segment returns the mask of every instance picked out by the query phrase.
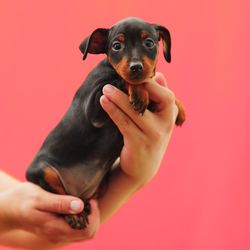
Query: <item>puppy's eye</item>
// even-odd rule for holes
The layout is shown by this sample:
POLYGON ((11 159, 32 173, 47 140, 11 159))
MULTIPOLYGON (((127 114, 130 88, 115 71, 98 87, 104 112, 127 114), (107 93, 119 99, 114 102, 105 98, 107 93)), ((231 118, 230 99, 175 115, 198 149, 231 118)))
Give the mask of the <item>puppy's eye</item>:
POLYGON ((155 44, 156 43, 152 40, 154 39, 149 38, 146 38, 143 43, 145 47, 149 48, 153 48, 155 44))
POLYGON ((121 42, 117 41, 114 41, 112 45, 112 49, 115 51, 120 51, 124 46, 121 42))

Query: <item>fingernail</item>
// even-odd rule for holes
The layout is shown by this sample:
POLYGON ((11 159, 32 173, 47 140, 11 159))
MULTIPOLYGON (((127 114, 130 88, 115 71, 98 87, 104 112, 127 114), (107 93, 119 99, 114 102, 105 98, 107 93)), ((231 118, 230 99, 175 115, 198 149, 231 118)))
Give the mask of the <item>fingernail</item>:
POLYGON ((71 200, 70 207, 71 212, 77 212, 77 213, 82 211, 83 205, 82 207, 82 202, 78 200, 73 200, 72 202, 71 200))
POLYGON ((100 101, 105 104, 108 104, 109 103, 109 99, 104 95, 102 97, 101 95, 100 101))
POLYGON ((103 93, 111 94, 114 90, 114 87, 112 85, 108 84, 106 85, 105 85, 103 89, 103 93))

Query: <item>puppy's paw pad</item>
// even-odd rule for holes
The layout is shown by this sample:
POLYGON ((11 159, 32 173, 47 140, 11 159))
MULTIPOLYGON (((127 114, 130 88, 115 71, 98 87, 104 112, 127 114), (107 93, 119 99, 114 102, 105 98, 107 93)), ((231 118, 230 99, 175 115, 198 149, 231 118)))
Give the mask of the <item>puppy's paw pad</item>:
POLYGON ((89 223, 88 218, 86 212, 83 211, 82 213, 78 214, 71 214, 65 215, 65 219, 67 223, 71 226, 71 228, 80 230, 86 228, 89 223))

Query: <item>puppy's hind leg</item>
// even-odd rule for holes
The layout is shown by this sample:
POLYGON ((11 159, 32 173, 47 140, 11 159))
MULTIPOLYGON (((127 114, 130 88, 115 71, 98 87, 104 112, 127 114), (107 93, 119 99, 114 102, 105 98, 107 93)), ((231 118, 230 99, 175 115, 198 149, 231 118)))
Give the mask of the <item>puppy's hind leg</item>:
MULTIPOLYGON (((26 174, 27 179, 32 182, 39 185, 40 186, 44 189, 48 191, 56 194, 67 195, 67 194, 63 180, 60 174, 56 168, 47 164, 42 164, 40 163, 38 168, 34 168, 34 167, 29 168, 26 174)), ((89 205, 87 201, 86 201, 84 205, 85 205, 84 209, 81 213, 77 214, 65 214, 64 217, 68 224, 74 229, 83 229, 87 226, 88 222, 88 217, 87 217, 90 212, 89 209, 89 205)))

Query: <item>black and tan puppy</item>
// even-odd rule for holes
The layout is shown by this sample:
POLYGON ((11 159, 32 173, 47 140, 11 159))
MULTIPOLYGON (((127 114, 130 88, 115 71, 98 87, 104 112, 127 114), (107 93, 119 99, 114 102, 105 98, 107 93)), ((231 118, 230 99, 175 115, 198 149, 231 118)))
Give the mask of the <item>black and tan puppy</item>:
MULTIPOLYGON (((109 29, 97 29, 81 43, 80 49, 83 54, 83 59, 86 59, 88 53, 95 54, 103 53, 107 54, 107 58, 100 62, 90 73, 75 95, 71 105, 62 119, 48 136, 27 171, 26 175, 28 180, 39 185, 46 190, 59 194, 70 194, 81 198, 85 203, 85 210, 79 215, 64 215, 71 228, 82 229, 88 224, 88 215, 90 211, 88 200, 98 196, 102 190, 102 184, 120 153, 123 146, 123 139, 118 129, 107 115, 100 105, 99 100, 102 95, 102 89, 105 84, 111 84, 128 94, 131 105, 139 114, 143 114, 150 102, 148 94, 144 89, 142 84, 146 79, 154 77, 158 51, 158 41, 162 38, 165 59, 170 63, 171 59, 170 49, 171 43, 169 31, 164 27, 147 23, 142 20, 134 18, 128 18, 118 23, 109 29)), ((180 112, 175 124, 179 125, 183 123, 185 115, 180 103, 176 102, 180 112)))

